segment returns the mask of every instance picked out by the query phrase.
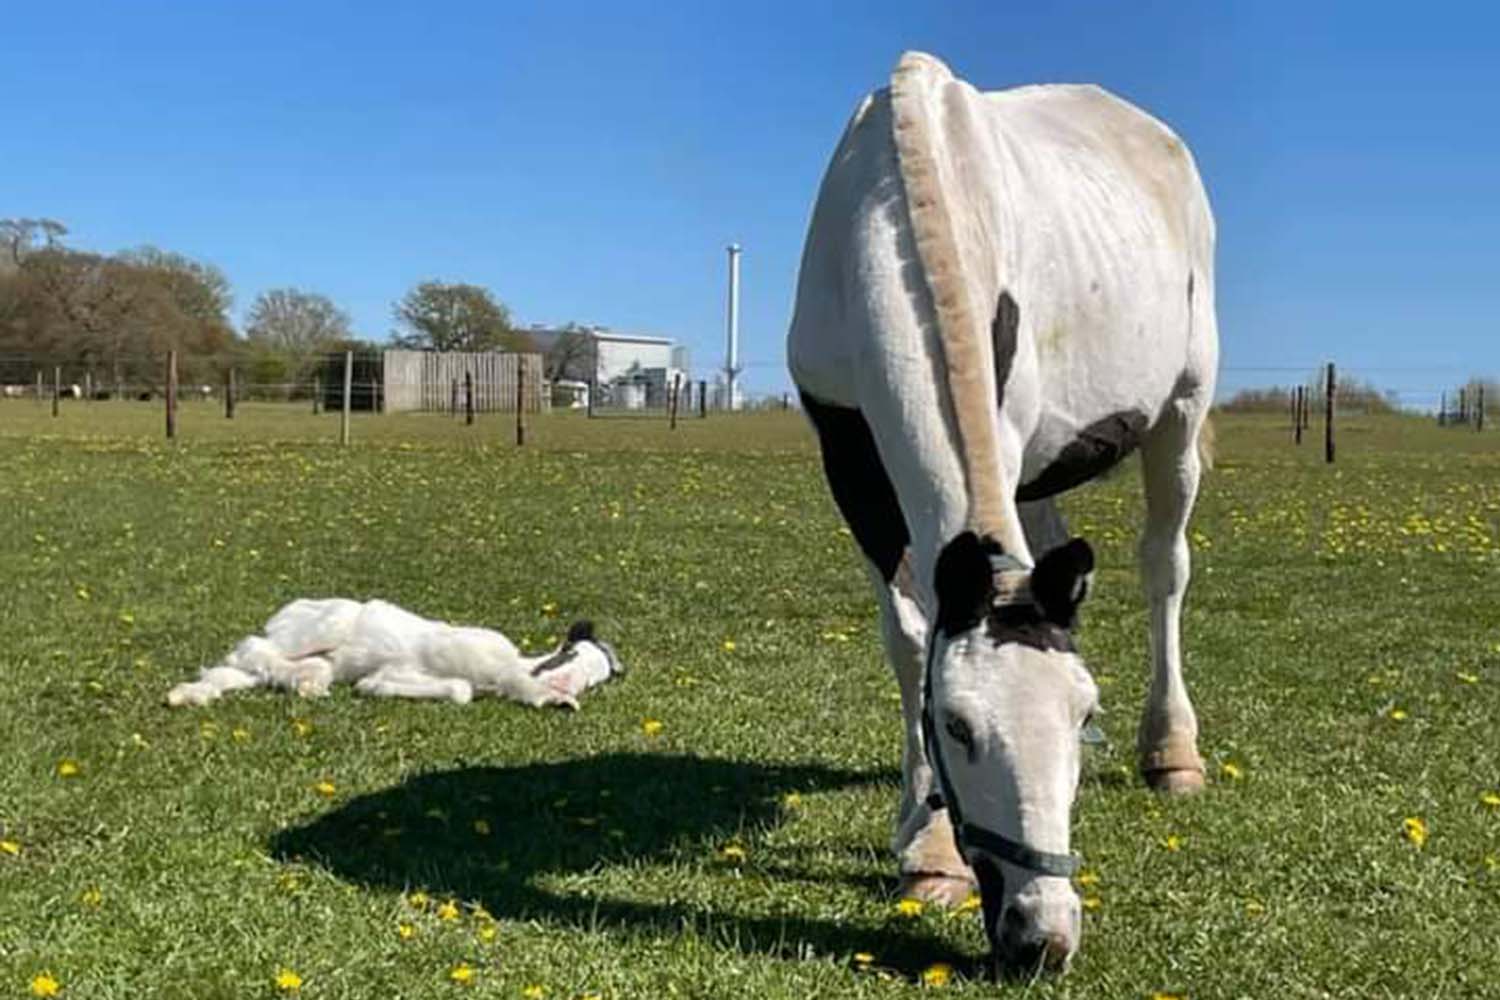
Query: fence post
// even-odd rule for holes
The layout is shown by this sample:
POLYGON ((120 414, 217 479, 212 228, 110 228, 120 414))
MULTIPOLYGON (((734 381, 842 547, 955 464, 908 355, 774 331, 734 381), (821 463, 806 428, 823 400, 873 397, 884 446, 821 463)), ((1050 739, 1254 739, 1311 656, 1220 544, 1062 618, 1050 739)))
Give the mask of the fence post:
POLYGON ((515 402, 516 422, 515 429, 517 446, 523 446, 525 442, 525 433, 524 410, 525 365, 524 356, 516 354, 516 393, 515 402))
POLYGON ((1334 363, 1328 362, 1326 372, 1325 403, 1325 463, 1331 463, 1335 462, 1335 449, 1334 426, 1336 380, 1334 363))
POLYGON ((54 366, 54 375, 51 408, 51 415, 55 418, 59 416, 60 398, 61 386, 60 366, 54 366))
POLYGON ((165 407, 166 413, 166 435, 169 440, 176 437, 177 409, 177 356, 176 349, 168 350, 166 368, 165 407))
POLYGON ((1440 392, 1440 404, 1438 416, 1438 425, 1441 427, 1446 425, 1446 391, 1440 392))
POLYGON ((676 428, 681 389, 681 374, 677 373, 673 378, 671 397, 669 401, 669 429, 675 430, 676 428))
POLYGON ((353 351, 348 349, 345 353, 340 439, 342 446, 348 446, 350 442, 350 432, 353 360, 353 351))
POLYGON ((313 382, 312 399, 312 412, 315 416, 323 411, 323 389, 321 383, 321 376, 315 373, 313 382))
POLYGON ((1476 388, 1475 415, 1475 428, 1477 432, 1483 432, 1484 416, 1484 387, 1482 382, 1476 388))
POLYGON ((591 377, 587 385, 586 408, 586 414, 587 418, 592 419, 594 415, 595 402, 595 398, 597 394, 597 377, 591 377))
POLYGON ((34 397, 38 406, 43 402, 43 374, 40 368, 35 371, 35 390, 34 397))
POLYGON ((706 419, 707 413, 707 385, 706 380, 699 380, 699 415, 700 419, 706 419))
POLYGON ((473 425, 475 417, 474 385, 472 372, 466 370, 464 377, 465 425, 473 425))
POLYGON ((235 406, 236 379, 235 370, 231 367, 225 372, 225 419, 233 419, 235 406))
POLYGON ((84 400, 91 403, 94 394, 93 389, 92 371, 86 371, 84 378, 84 400))
POLYGON ((1303 387, 1297 386, 1292 390, 1291 399, 1294 443, 1300 447, 1302 439, 1302 411, 1303 387))

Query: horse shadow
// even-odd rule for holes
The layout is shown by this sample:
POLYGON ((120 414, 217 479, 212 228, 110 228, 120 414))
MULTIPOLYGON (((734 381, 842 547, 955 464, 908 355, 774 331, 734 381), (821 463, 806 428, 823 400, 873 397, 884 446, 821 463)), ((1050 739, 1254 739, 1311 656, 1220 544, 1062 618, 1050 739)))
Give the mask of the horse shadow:
MULTIPOLYGON (((646 902, 593 893, 556 891, 547 884, 616 867, 639 870, 650 864, 703 857, 706 850, 774 828, 786 818, 786 796, 894 781, 895 775, 803 765, 776 765, 675 755, 617 753, 573 760, 506 767, 471 767, 416 775, 386 790, 358 797, 302 826, 285 829, 271 838, 270 853, 278 860, 315 864, 347 882, 384 890, 423 889, 426 893, 479 903, 497 918, 537 921, 558 927, 632 935, 676 935, 684 926, 711 927, 715 941, 743 952, 787 959, 874 952, 883 968, 911 978, 936 960, 965 971, 976 968, 975 957, 964 955, 915 921, 891 921, 879 926, 849 926, 834 920, 734 912, 732 903, 646 902)), ((895 885, 863 871, 832 875, 811 869, 801 850, 779 850, 757 869, 762 876, 787 886, 834 878, 877 897, 889 897, 895 885)), ((849 845, 849 854, 868 859, 864 846, 849 845)))

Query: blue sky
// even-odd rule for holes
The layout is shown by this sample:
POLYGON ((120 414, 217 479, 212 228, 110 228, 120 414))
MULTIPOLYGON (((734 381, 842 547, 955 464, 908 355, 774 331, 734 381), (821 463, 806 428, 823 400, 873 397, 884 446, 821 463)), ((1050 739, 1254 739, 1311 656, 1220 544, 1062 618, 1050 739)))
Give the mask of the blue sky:
POLYGON ((1326 359, 1408 394, 1409 402, 1471 374, 1500 375, 1495 299, 1500 256, 1500 9, 1479 5, 1104 3, 783 4, 167 3, 13 4, 0 31, 0 92, 7 96, 0 152, 0 216, 54 216, 70 226, 74 245, 107 252, 147 242, 215 262, 232 278, 240 311, 264 288, 292 285, 326 293, 350 313, 361 336, 384 338, 393 299, 426 277, 488 285, 523 323, 577 320, 673 337, 691 346, 696 368, 722 364, 724 245, 744 244, 743 350, 751 389, 785 388, 782 344, 809 206, 831 150, 856 99, 884 81, 900 50, 925 47, 986 89, 1040 81, 1096 81, 1166 119, 1193 148, 1218 215, 1220 309, 1226 386, 1286 381, 1326 359))

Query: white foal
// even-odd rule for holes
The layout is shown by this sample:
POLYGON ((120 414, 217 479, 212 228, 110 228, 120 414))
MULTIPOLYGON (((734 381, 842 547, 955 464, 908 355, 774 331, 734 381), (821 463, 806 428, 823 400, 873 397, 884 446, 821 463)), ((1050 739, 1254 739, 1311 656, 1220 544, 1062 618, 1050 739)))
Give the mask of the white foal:
POLYGON ((464 705, 477 694, 496 695, 536 707, 554 705, 577 710, 581 694, 625 669, 609 645, 595 638, 589 622, 575 622, 563 643, 549 655, 525 657, 505 635, 490 629, 452 625, 420 617, 385 601, 360 602, 338 598, 294 601, 280 609, 267 623, 264 636, 247 636, 220 663, 202 670, 198 680, 177 685, 166 695, 169 706, 203 706, 230 691, 263 686, 292 690, 305 697, 325 696, 335 682, 353 683, 358 692, 370 696, 443 699, 464 705))

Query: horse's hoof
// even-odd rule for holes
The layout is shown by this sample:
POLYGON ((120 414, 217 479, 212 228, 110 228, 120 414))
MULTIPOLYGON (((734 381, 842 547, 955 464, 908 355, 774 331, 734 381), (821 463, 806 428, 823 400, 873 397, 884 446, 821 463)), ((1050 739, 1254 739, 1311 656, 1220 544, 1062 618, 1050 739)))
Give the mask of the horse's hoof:
POLYGON ((1205 786, 1205 778, 1203 770, 1199 768, 1178 768, 1176 769, 1158 769, 1144 772, 1144 777, 1148 787, 1157 792, 1168 795, 1187 795, 1202 791, 1205 786))
POLYGON ((899 893, 900 897, 914 899, 940 907, 952 908, 963 904, 976 887, 974 881, 968 877, 947 875, 936 873, 907 873, 900 878, 899 893))

